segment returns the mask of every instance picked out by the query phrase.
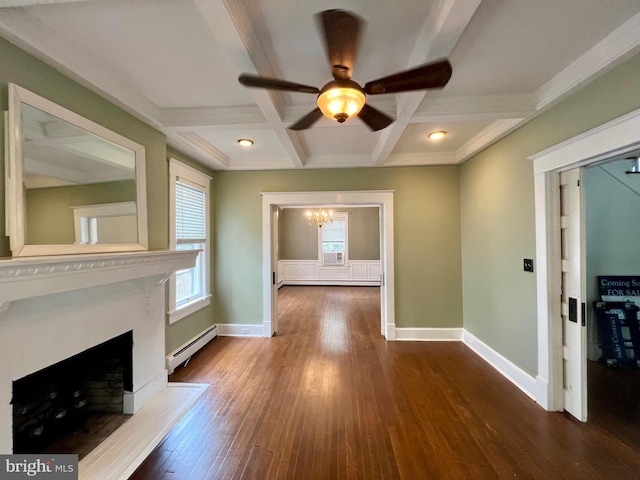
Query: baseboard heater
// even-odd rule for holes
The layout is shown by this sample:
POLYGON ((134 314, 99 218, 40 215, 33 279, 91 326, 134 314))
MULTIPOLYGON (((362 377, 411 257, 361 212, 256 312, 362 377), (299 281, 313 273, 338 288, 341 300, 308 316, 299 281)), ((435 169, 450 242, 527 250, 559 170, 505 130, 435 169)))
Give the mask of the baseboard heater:
POLYGON ((183 363, 196 353, 200 349, 205 346, 208 342, 217 336, 217 326, 214 325, 196 336, 177 349, 170 353, 166 358, 166 366, 169 375, 173 373, 176 367, 183 363))

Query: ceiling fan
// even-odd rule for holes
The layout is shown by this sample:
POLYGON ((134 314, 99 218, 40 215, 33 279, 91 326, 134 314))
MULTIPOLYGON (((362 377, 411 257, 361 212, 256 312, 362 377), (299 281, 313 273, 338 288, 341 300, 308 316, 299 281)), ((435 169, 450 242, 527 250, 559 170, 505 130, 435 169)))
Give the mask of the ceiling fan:
POLYGON ((327 54, 334 79, 320 89, 279 79, 243 74, 239 75, 239 82, 243 85, 249 87, 317 94, 317 107, 288 128, 295 130, 303 130, 309 128, 324 115, 341 123, 358 115, 371 130, 378 131, 390 125, 395 120, 366 103, 366 95, 403 92, 415 90, 442 88, 448 83, 452 73, 451 64, 445 59, 368 82, 362 87, 351 79, 359 42, 360 25, 364 22, 357 16, 344 10, 327 10, 316 15, 324 37, 327 54))

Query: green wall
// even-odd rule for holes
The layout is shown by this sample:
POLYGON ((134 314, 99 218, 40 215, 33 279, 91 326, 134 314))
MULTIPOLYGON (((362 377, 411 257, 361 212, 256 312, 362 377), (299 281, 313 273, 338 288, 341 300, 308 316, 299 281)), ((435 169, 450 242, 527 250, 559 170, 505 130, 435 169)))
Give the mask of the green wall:
POLYGON ((116 182, 60 187, 31 189, 26 191, 27 220, 26 227, 25 243, 35 245, 71 244, 75 243, 75 231, 73 206, 90 205, 131 201, 136 201, 135 180, 125 180, 116 182))
POLYGON ((458 166, 434 167, 379 168, 272 171, 249 172, 231 171, 217 172, 214 178, 216 229, 215 245, 216 273, 214 298, 216 322, 258 324, 262 322, 262 200, 260 192, 309 191, 394 190, 396 323, 398 327, 462 327, 459 195, 458 166))
POLYGON ((535 258, 535 236, 533 176, 532 162, 526 157, 636 109, 640 108, 640 56, 636 56, 601 77, 540 115, 518 130, 463 164, 460 172, 462 239, 464 328, 531 375, 537 374, 537 324, 535 275, 522 271, 523 258, 535 258))
POLYGON ((286 260, 318 260, 318 236, 317 229, 308 225, 304 215, 305 209, 293 208, 285 208, 280 211, 278 219, 279 223, 278 245, 279 259, 286 260))
MULTIPOLYGON (((282 209, 279 218, 279 258, 291 260, 318 260, 318 230, 309 226, 304 213, 308 209, 293 208, 282 209)), ((348 259, 353 260, 379 260, 380 256, 379 213, 379 207, 354 207, 347 210, 338 209, 334 212, 340 212, 344 211, 349 213, 348 240, 348 259)))
MULTIPOLYGON (((167 249, 169 244, 169 227, 168 223, 169 199, 169 174, 166 139, 163 134, 133 116, 11 44, 0 37, 0 107, 5 111, 8 107, 8 83, 15 83, 79 114, 144 146, 146 151, 146 168, 149 250, 167 249)), ((167 352, 188 340, 213 322, 211 307, 167 327, 167 352)), ((0 175, 0 257, 10 257, 9 241, 5 234, 4 203, 5 196, 4 183, 4 175, 0 175)), ((0 169, 4 172, 4 136, 0 134, 0 156, 2 165, 0 169)), ((198 165, 187 157, 172 151, 174 156, 194 166, 198 165)), ((0 115, 0 128, 4 130, 4 118, 0 115)), ((198 168, 209 174, 213 172, 199 165, 198 168)))

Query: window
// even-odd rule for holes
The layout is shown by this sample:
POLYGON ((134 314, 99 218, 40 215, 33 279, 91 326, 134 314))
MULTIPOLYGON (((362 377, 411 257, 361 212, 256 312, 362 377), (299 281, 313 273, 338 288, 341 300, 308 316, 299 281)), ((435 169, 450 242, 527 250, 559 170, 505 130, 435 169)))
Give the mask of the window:
POLYGON ((333 216, 333 221, 319 228, 318 236, 319 242, 319 254, 323 265, 342 265, 346 263, 348 248, 347 249, 348 235, 348 213, 344 212, 335 212, 333 216))
POLYGON ((169 307, 169 323, 173 323, 210 304, 209 279, 209 190, 210 177, 172 159, 170 163, 171 191, 170 200, 171 250, 201 250, 198 256, 195 267, 174 272, 170 280, 169 307))

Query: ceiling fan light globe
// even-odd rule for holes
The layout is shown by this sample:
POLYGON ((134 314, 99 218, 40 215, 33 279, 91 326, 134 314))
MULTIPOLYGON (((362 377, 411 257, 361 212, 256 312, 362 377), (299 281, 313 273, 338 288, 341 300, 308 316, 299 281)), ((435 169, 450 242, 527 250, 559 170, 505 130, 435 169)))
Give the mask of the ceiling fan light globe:
POLYGON ((343 87, 339 86, 334 86, 324 89, 319 95, 317 101, 318 106, 324 115, 341 123, 347 119, 355 116, 360 112, 366 101, 365 94, 359 89, 348 86, 343 87))

